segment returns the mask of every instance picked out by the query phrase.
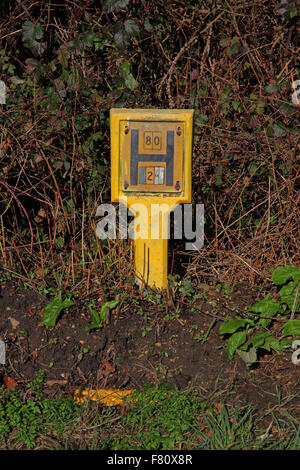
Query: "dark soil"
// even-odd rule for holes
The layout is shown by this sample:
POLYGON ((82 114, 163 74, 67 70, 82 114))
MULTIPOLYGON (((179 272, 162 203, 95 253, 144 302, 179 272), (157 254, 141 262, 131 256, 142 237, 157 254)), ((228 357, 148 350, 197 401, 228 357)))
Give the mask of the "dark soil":
MULTIPOLYGON (((1 377, 8 376, 15 379, 21 386, 32 380, 38 370, 43 369, 47 373, 46 396, 54 396, 58 391, 64 396, 71 396, 76 388, 106 388, 139 389, 147 384, 170 383, 181 389, 190 386, 197 386, 205 397, 219 397, 219 401, 235 404, 250 405, 262 414, 278 404, 279 392, 282 402, 291 399, 286 406, 293 415, 300 415, 300 397, 293 398, 299 389, 300 367, 291 362, 291 351, 280 354, 269 354, 260 358, 259 362, 250 370, 238 356, 232 362, 228 359, 224 341, 218 334, 221 319, 227 314, 231 315, 242 314, 248 306, 256 302, 258 293, 242 285, 228 298, 215 289, 206 286, 196 289, 201 298, 184 301, 180 316, 174 318, 172 302, 157 305, 155 301, 133 299, 122 303, 112 312, 108 324, 102 329, 85 331, 85 327, 92 321, 86 303, 81 301, 63 314, 54 328, 46 328, 42 322, 43 309, 50 300, 32 289, 25 289, 21 283, 7 282, 2 287, 0 298, 0 339, 6 341, 6 365, 0 365, 1 377), (210 327, 210 331, 206 340, 201 341, 210 327)), ((99 309, 102 304, 99 299, 99 309)))

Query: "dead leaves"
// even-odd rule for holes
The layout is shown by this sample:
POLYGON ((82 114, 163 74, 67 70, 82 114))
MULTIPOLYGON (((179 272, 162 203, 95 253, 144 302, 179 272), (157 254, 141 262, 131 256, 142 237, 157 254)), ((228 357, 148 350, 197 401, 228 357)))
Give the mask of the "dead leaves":
POLYGON ((52 379, 54 380, 48 380, 46 383, 47 386, 51 387, 55 385, 59 385, 62 386, 67 384, 67 380, 58 380, 52 379))
POLYGON ((3 385, 4 385, 6 390, 13 391, 17 388, 18 384, 13 378, 6 376, 4 376, 3 379, 3 385))
POLYGON ((111 364, 108 360, 104 360, 98 370, 97 375, 97 379, 99 380, 108 378, 108 377, 114 373, 116 369, 114 365, 111 364))
POLYGON ((8 320, 10 320, 12 327, 13 330, 17 330, 16 329, 20 323, 20 322, 15 319, 12 317, 8 317, 8 320))

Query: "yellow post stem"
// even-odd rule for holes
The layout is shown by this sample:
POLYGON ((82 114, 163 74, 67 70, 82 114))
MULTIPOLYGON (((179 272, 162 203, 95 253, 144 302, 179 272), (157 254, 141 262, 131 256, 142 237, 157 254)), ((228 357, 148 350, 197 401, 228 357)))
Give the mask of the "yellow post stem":
POLYGON ((167 231, 168 223, 168 215, 174 204, 166 204, 163 209, 161 207, 159 213, 153 213, 150 200, 144 207, 145 211, 140 211, 135 219, 134 231, 134 248, 136 281, 141 287, 147 285, 154 288, 163 289, 167 287, 168 261, 168 235, 167 231))
POLYGON ((152 240, 138 239, 134 241, 135 259, 135 265, 136 281, 140 286, 147 285, 154 288, 161 289, 166 288, 167 284, 168 250, 168 240, 164 239, 152 240))

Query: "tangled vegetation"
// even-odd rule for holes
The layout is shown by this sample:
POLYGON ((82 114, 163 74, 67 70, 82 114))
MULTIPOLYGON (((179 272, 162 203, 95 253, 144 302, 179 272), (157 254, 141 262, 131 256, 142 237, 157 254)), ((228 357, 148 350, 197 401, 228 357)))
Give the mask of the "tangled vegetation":
POLYGON ((24 281, 63 288, 78 287, 87 294, 101 277, 110 285, 131 288, 131 250, 127 242, 113 240, 100 242, 95 236, 95 211, 100 203, 110 201, 110 153, 109 110, 113 107, 195 108, 193 162, 193 203, 203 203, 205 207, 205 245, 201 252, 192 252, 188 258, 187 276, 200 280, 205 275, 227 280, 249 279, 255 282, 271 275, 269 270, 280 264, 297 264, 299 251, 299 134, 299 111, 297 89, 299 50, 299 9, 295 1, 282 8, 274 1, 167 1, 146 1, 130 0, 37 2, 29 0, 17 2, 11 0, 0 4, 0 77, 6 86, 6 104, 0 108, 1 141, 0 146, 0 252, 2 268, 7 272, 15 271, 24 281))

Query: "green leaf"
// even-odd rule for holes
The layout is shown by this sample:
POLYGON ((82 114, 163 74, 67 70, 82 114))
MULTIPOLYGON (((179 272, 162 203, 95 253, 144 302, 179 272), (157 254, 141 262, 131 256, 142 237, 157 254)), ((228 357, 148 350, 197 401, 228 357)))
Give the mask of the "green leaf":
POLYGON ((265 341, 261 347, 261 348, 266 350, 269 351, 272 349, 278 352, 282 351, 282 347, 280 343, 274 336, 270 335, 271 336, 266 337, 265 341))
POLYGON ((117 9, 119 9, 126 8, 129 2, 129 0, 106 0, 103 7, 103 10, 109 13, 117 9))
POLYGON ((137 89, 138 83, 134 78, 130 70, 130 66, 129 62, 123 62, 121 65, 121 70, 125 85, 125 86, 131 90, 137 89))
POLYGON ((131 36, 137 36, 139 33, 139 28, 137 24, 136 24, 134 20, 130 19, 129 19, 124 22, 124 26, 126 33, 131 36))
MULTIPOLYGON (((266 318, 262 318, 258 321, 257 326, 262 326, 263 328, 267 328, 270 324, 272 322, 272 318, 268 319, 266 318)), ((272 317, 273 317, 273 314, 268 313, 270 314, 265 314, 265 316, 272 317)))
POLYGON ((105 303, 105 307, 107 307, 111 310, 112 310, 119 304, 119 300, 114 300, 116 301, 110 301, 105 303))
POLYGON ((240 328, 244 326, 246 326, 244 325, 250 322, 245 319, 241 319, 243 318, 236 317, 229 320, 221 324, 219 331, 219 335, 230 334, 234 333, 235 332, 240 328))
POLYGON ((35 25, 33 22, 27 21, 22 25, 22 39, 24 46, 28 48, 36 57, 42 55, 46 48, 46 43, 41 43, 37 41, 42 38, 43 34, 43 30, 42 26, 38 23, 35 25))
POLYGON ((117 47, 121 49, 125 48, 129 41, 129 38, 127 33, 123 29, 115 33, 114 37, 114 41, 117 47))
POLYGON ((247 336, 246 331, 241 331, 233 334, 229 339, 227 345, 227 351, 229 359, 232 360, 235 352, 239 346, 240 346, 245 343, 247 336))
POLYGON ((38 23, 35 25, 33 22, 27 21, 22 25, 22 40, 25 42, 30 42, 34 40, 38 40, 42 38, 43 33, 43 29, 41 25, 38 23))
POLYGON ((265 103, 262 101, 258 100, 256 104, 255 110, 256 108, 256 112, 258 115, 262 115, 264 113, 265 103))
POLYGON ((294 312, 300 312, 300 298, 299 294, 300 286, 299 281, 292 281, 285 285, 281 288, 281 289, 279 293, 280 295, 281 301, 287 304, 290 310, 294 312))
POLYGON ((119 300, 114 300, 116 301, 109 301, 104 304, 101 309, 100 316, 101 319, 104 323, 106 320, 106 309, 113 310, 119 304, 119 300))
POLYGON ((121 49, 125 48, 128 44, 130 39, 129 34, 125 31, 123 23, 119 21, 117 21, 114 26, 114 30, 115 32, 114 37, 114 41, 117 47, 121 49))
POLYGON ((93 308, 92 307, 90 304, 88 307, 91 314, 93 318, 95 323, 98 324, 100 324, 100 317, 97 311, 93 308))
POLYGON ((146 18, 145 23, 144 21, 144 26, 147 32, 151 32, 153 29, 153 27, 151 23, 150 22, 149 18, 146 18))
POLYGON ((43 315, 43 322, 45 326, 49 326, 54 327, 56 324, 57 319, 62 310, 71 306, 75 304, 74 303, 70 298, 66 298, 63 302, 61 291, 46 307, 44 310, 43 315))
POLYGON ((223 185, 223 181, 219 174, 217 172, 216 174, 216 184, 219 188, 220 187, 223 185))
POLYGON ((269 332, 260 332, 262 333, 258 333, 251 338, 251 340, 250 340, 254 348, 255 347, 257 349, 262 346, 265 342, 267 337, 271 335, 270 334, 269 332))
POLYGON ((280 266, 274 270, 272 277, 272 281, 277 285, 280 285, 285 284, 292 277, 294 281, 298 281, 300 278, 300 268, 298 268, 294 266, 288 266, 280 266))
POLYGON ((233 101, 232 104, 233 108, 235 111, 239 111, 239 112, 243 110, 243 107, 240 101, 233 101))
POLYGON ((236 352, 247 365, 250 365, 256 362, 257 360, 257 351, 255 347, 251 347, 249 351, 244 351, 237 349, 236 352))
POLYGON ((101 328, 103 327, 103 325, 106 321, 106 310, 107 308, 111 310, 115 308, 119 303, 119 299, 114 301, 108 301, 101 307, 100 316, 96 310, 92 308, 91 303, 89 306, 89 310, 92 316, 94 321, 84 329, 88 331, 92 329, 101 328))
POLYGON ((285 325, 282 331, 282 336, 299 336, 300 338, 300 320, 289 320, 285 325))
POLYGON ((272 301, 273 300, 268 299, 264 299, 264 300, 259 301, 252 306, 248 308, 248 310, 255 313, 259 313, 265 316, 272 316, 279 312, 280 310, 280 304, 272 301))
POLYGON ((64 245, 64 239, 61 237, 56 237, 55 240, 55 245, 60 248, 62 248, 64 245))
POLYGON ((86 327, 85 328, 86 331, 90 331, 92 329, 102 328, 103 326, 104 325, 97 323, 99 322, 92 322, 91 324, 86 327))
POLYGON ((289 105, 288 103, 282 102, 279 107, 281 112, 282 113, 287 116, 289 116, 295 112, 295 106, 291 105, 289 105))
POLYGON ((280 350, 282 350, 287 348, 291 348, 293 341, 293 339, 285 339, 280 341, 280 350))

